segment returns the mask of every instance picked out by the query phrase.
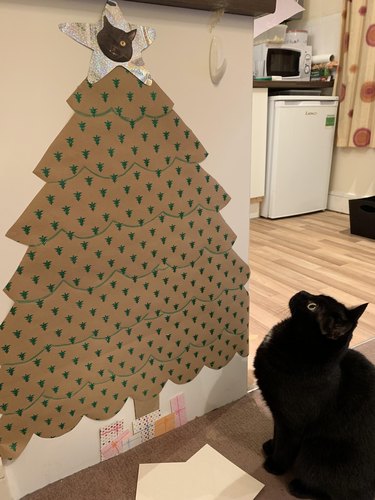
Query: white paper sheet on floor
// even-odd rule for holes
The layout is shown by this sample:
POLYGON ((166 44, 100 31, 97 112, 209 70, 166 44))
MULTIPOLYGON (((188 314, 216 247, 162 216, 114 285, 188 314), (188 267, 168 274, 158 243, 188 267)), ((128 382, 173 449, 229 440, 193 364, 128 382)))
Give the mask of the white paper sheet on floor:
POLYGON ((255 498, 264 486, 264 485, 228 460, 209 445, 206 445, 186 462, 178 463, 146 464, 140 464, 139 469, 136 500, 230 500, 251 500, 255 498))

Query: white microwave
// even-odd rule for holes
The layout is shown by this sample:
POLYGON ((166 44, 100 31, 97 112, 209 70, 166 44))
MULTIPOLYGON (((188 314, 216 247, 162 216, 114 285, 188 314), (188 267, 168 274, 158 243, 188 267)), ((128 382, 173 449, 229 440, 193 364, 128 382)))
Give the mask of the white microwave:
POLYGON ((275 76, 279 77, 283 80, 288 80, 310 81, 311 69, 312 47, 307 45, 285 44, 276 44, 263 43, 253 47, 253 73, 255 78, 263 78, 275 76))

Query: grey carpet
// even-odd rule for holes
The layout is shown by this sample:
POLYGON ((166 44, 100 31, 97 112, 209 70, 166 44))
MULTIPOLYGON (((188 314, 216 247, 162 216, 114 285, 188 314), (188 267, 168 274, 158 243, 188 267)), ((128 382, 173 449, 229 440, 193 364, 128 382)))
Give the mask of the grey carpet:
MULTIPOLYGON (((255 391, 235 402, 213 411, 192 421, 180 428, 145 443, 121 455, 86 469, 24 497, 25 500, 135 500, 138 469, 138 463, 149 463, 186 461, 207 443, 224 455, 228 459, 263 483, 265 487, 258 496, 257 500, 281 500, 294 498, 287 493, 286 488, 287 477, 276 477, 269 474, 262 468, 263 456, 261 450, 262 443, 272 436, 272 420, 260 397, 259 392, 255 391)), ((357 348, 375 364, 375 339, 357 348)))

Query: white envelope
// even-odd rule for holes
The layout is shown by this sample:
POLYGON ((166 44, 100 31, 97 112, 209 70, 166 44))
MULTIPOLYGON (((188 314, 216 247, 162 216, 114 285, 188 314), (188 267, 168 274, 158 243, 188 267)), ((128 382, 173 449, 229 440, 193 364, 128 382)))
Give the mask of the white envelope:
POLYGON ((194 455, 186 463, 140 464, 139 469, 138 482, 136 500, 251 500, 255 498, 264 486, 264 485, 239 468, 210 446, 206 445, 194 455))

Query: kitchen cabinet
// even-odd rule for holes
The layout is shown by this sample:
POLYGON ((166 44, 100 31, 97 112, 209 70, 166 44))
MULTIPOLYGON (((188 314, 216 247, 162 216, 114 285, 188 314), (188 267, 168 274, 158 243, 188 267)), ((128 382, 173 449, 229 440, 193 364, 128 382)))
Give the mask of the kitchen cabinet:
POLYGON ((251 149, 250 189, 250 198, 254 201, 264 196, 265 176, 266 154, 267 128, 267 116, 268 94, 268 88, 253 88, 252 105, 252 126, 251 149))

